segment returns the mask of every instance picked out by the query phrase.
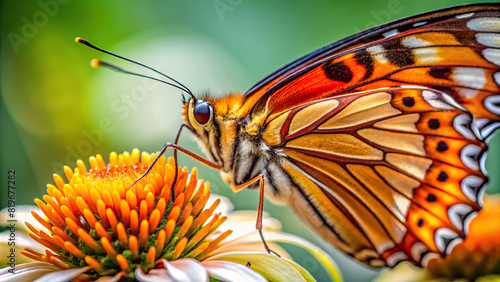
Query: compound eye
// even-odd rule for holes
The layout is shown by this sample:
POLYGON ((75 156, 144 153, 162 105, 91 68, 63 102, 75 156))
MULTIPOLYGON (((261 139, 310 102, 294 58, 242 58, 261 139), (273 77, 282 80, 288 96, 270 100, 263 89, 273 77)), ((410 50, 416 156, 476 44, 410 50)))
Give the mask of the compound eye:
POLYGON ((197 123, 201 125, 208 123, 211 117, 212 112, 212 108, 207 102, 203 101, 199 101, 195 106, 193 110, 193 115, 197 123))

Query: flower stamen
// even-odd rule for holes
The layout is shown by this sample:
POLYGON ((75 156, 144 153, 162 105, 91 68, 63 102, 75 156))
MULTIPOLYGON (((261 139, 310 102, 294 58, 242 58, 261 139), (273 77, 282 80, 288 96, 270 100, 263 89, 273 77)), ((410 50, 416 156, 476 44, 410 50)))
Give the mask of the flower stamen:
POLYGON ((130 227, 129 229, 131 234, 132 234, 136 235, 138 231, 139 225, 139 219, 138 214, 136 210, 132 210, 130 214, 130 227))
POLYGON ((153 268, 155 264, 156 252, 156 248, 152 246, 152 247, 149 248, 145 262, 146 269, 147 268, 153 268))
POLYGON ((165 229, 164 229, 166 233, 166 241, 170 241, 172 235, 175 229, 176 224, 175 221, 176 220, 169 219, 167 223, 165 229))
POLYGON ((31 248, 23 247, 23 250, 25 251, 20 251, 20 253, 34 260, 40 261, 40 256, 41 258, 42 254, 30 249, 31 248))
POLYGON ((177 244, 175 248, 166 258, 168 260, 174 260, 178 258, 184 250, 187 244, 189 238, 183 237, 177 244))
POLYGON ((166 233, 163 229, 159 231, 157 239, 155 246, 155 248, 157 251, 156 259, 159 256, 163 250, 165 242, 166 237, 166 233))
POLYGON ((101 240, 101 244, 104 249, 110 258, 114 260, 117 254, 117 253, 113 247, 112 247, 110 242, 108 238, 104 237, 102 237, 101 240))
POLYGON ((139 233, 139 245, 142 250, 145 246, 148 240, 148 236, 149 224, 148 220, 145 219, 141 221, 139 233))
POLYGON ((84 259, 87 264, 88 265, 97 272, 100 273, 104 272, 104 267, 97 261, 93 258, 89 256, 85 256, 85 258, 84 259))
POLYGON ((121 200, 120 205, 121 215, 121 219, 123 223, 124 226, 129 227, 130 221, 130 207, 127 201, 125 200, 121 200))
POLYGON ((118 254, 116 257, 116 260, 121 269, 126 273, 129 273, 131 271, 129 267, 129 265, 126 258, 122 254, 118 254))
POLYGON ((129 247, 131 251, 132 257, 133 262, 139 258, 139 247, 137 239, 137 237, 132 235, 129 239, 129 247))
POLYGON ((79 250, 76 246, 71 243, 66 241, 64 244, 65 246, 65 250, 69 251, 71 253, 77 257, 81 259, 83 259, 85 258, 85 254, 79 250))
POLYGON ((174 260, 186 257, 195 258, 200 256, 223 240, 231 232, 224 232, 213 241, 208 240, 209 236, 226 218, 214 213, 221 200, 215 201, 208 209, 204 209, 210 195, 209 183, 197 179, 197 168, 192 169, 190 176, 186 167, 177 169, 176 187, 171 188, 176 172, 173 158, 166 159, 162 156, 151 172, 132 187, 129 186, 148 168, 151 161, 157 158, 155 154, 142 153, 133 149, 132 154, 126 153, 122 154, 110 153, 108 166, 100 154, 89 159, 90 169, 79 159, 75 168, 63 167, 68 183, 58 174, 53 175, 55 185, 47 184, 47 195, 34 201, 47 218, 44 218, 33 212, 33 217, 49 231, 48 233, 38 230, 31 224, 26 224, 30 232, 29 236, 50 250, 44 254, 25 248, 21 253, 29 258, 50 263, 62 269, 88 266, 87 273, 80 275, 74 279, 96 279, 103 276, 118 275, 134 278, 134 272, 138 267, 145 274, 163 259, 174 260))
POLYGON ((128 237, 123 223, 119 222, 121 223, 118 223, 116 228, 117 232, 117 234, 120 246, 124 249, 126 249, 128 244, 128 237))

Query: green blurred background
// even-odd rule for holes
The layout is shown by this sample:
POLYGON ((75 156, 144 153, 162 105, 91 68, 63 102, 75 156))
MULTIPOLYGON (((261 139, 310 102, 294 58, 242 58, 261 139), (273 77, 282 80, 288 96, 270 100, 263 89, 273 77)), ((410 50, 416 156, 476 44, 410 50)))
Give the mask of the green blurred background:
MULTIPOLYGON (((39 1, 1 1, 1 172, 3 176, 0 208, 6 207, 6 178, 8 170, 15 169, 17 173, 17 204, 33 204, 33 198, 42 196, 54 172, 61 173, 62 166, 99 153, 106 157, 110 151, 121 152, 135 147, 147 151, 158 151, 166 141, 172 141, 181 122, 180 92, 167 86, 103 69, 92 69, 88 64, 94 56, 130 69, 148 72, 122 61, 104 55, 74 42, 75 36, 80 36, 104 48, 154 67, 178 79, 197 94, 207 90, 216 95, 242 91, 280 66, 302 55, 331 42, 373 26, 415 14, 467 2, 454 0, 441 1, 429 0, 303 1, 212 0, 208 1, 98 1, 43 0, 39 1)), ((347 282, 370 280, 377 272, 347 258, 317 237, 285 207, 274 205, 266 200, 265 209, 282 222, 284 231, 304 237, 328 251, 338 263, 347 282)), ((253 209, 257 207, 258 191, 245 191, 235 194, 221 181, 218 172, 208 169, 181 155, 180 165, 199 167, 201 176, 212 183, 214 192, 229 197, 237 209, 253 209)), ((491 142, 487 165, 492 178, 488 193, 498 193, 500 186, 500 139, 498 135, 491 142)), ((322 281, 326 278, 317 263, 309 257, 290 249, 296 256, 296 260, 322 281)), ((185 148, 199 152, 196 144, 185 133, 180 142, 185 148)))

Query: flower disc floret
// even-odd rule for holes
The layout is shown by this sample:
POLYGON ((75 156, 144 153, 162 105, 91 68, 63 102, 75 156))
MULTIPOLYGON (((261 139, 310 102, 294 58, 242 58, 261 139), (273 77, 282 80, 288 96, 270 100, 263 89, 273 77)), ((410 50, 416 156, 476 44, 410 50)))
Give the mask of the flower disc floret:
POLYGON ((64 167, 65 180, 60 175, 54 174, 54 184, 47 185, 47 195, 35 200, 43 215, 32 212, 34 218, 44 226, 46 230, 39 230, 27 223, 30 232, 29 236, 47 248, 44 254, 25 247, 21 253, 29 258, 50 263, 62 269, 79 267, 87 271, 76 278, 83 280, 118 274, 122 276, 134 277, 135 270, 139 268, 145 273, 154 268, 165 260, 171 261, 183 258, 192 258, 198 260, 214 249, 231 231, 222 232, 217 238, 207 239, 227 218, 213 212, 221 200, 217 200, 207 208, 205 208, 210 195, 209 183, 197 179, 197 169, 193 168, 189 175, 187 168, 177 168, 177 178, 174 186, 175 168, 173 157, 167 161, 162 155, 149 174, 132 186, 133 182, 145 172, 156 156, 134 149, 131 154, 127 152, 121 154, 111 153, 107 165, 101 155, 89 158, 90 170, 80 159, 75 169, 64 167))

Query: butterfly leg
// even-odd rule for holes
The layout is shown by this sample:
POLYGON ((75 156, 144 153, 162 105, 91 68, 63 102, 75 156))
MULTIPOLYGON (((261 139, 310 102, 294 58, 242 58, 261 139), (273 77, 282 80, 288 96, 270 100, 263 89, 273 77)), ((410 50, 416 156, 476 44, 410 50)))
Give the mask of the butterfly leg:
MULTIPOLYGON (((149 166, 145 172, 130 185, 130 187, 134 186, 137 182, 144 178, 151 170, 159 159, 165 152, 169 148, 174 148, 174 153, 175 167, 177 168, 177 150, 194 159, 210 168, 218 170, 222 170, 222 165, 211 161, 204 158, 192 152, 177 145, 182 129, 187 125, 183 124, 179 129, 174 143, 168 142, 164 145, 162 149, 155 159, 149 166)), ((173 181, 172 187, 174 186, 177 179, 177 169, 175 171, 174 183, 173 181)))
POLYGON ((263 226, 263 220, 264 198, 264 174, 260 174, 247 182, 236 186, 233 182, 233 190, 237 192, 241 190, 258 181, 259 181, 259 197, 258 212, 257 217, 256 228, 258 231, 261 238, 263 244, 266 250, 269 254, 273 254, 279 257, 281 257, 279 254, 270 249, 265 240, 263 234, 262 230, 263 226))

